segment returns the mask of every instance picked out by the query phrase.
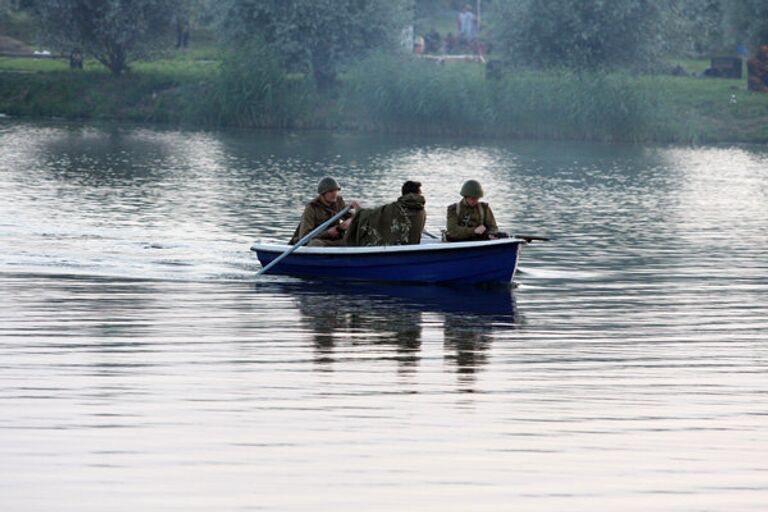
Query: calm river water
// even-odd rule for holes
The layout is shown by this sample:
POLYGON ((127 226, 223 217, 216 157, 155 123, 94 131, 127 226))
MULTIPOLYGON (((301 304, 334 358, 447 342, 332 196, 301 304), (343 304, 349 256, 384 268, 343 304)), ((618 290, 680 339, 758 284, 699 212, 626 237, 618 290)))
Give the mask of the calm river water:
POLYGON ((0 501, 1 511, 442 511, 764 511, 768 505, 768 149, 759 147, 651 147, 541 142, 428 139, 335 133, 236 132, 213 134, 98 125, 4 122, 0 121, 0 501), (260 265, 248 249, 253 240, 287 240, 318 179, 328 173, 341 180, 344 196, 372 205, 395 199, 403 179, 423 181, 431 230, 438 232, 463 180, 481 180, 502 229, 554 236, 557 241, 525 248, 515 291, 331 284, 279 277, 253 278, 260 265))

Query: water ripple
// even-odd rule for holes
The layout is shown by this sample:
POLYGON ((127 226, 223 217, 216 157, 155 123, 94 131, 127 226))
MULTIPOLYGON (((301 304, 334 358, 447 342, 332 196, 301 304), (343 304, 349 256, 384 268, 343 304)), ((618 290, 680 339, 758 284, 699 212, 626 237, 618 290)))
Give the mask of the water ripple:
POLYGON ((640 511, 763 510, 766 503, 768 332, 768 152, 762 147, 647 147, 531 142, 492 143, 320 133, 197 133, 102 126, 24 123, 0 121, 0 411, 0 504, 3 510, 326 510, 635 510, 640 511), (289 237, 317 179, 330 172, 339 178, 345 195, 371 205, 393 199, 405 178, 424 181, 430 230, 438 231, 463 179, 480 178, 504 230, 552 235, 556 242, 526 246, 515 291, 334 284, 277 277, 253 280, 259 264, 247 248, 254 238, 283 240, 289 237))

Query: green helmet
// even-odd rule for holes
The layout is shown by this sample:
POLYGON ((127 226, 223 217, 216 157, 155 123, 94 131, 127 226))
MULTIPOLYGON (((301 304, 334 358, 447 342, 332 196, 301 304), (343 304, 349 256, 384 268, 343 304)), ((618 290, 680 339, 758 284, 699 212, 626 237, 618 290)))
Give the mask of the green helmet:
POLYGON ((474 180, 467 180, 463 185, 461 189, 460 194, 464 197, 469 197, 480 198, 484 195, 482 187, 478 181, 474 180))
POLYGON ((340 187, 337 181, 332 177, 327 176, 322 178, 318 184, 317 190, 319 195, 321 195, 333 190, 340 190, 340 187))

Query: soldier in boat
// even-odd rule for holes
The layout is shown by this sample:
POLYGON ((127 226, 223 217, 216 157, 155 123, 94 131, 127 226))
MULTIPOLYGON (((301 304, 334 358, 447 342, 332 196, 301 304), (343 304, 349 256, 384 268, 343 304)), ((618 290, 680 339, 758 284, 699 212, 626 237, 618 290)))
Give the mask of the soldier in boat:
POLYGON ((352 246, 381 246, 419 244, 426 220, 425 199, 421 190, 421 183, 416 181, 406 181, 401 188, 401 196, 394 202, 376 208, 362 209, 356 213, 344 237, 345 245, 352 246))
POLYGON ((484 195, 482 187, 477 180, 468 180, 463 185, 460 192, 462 200, 447 207, 447 222, 445 236, 446 241, 452 242, 461 241, 468 241, 491 240, 509 237, 506 233, 499 233, 494 215, 488 203, 479 201, 484 195))
MULTIPOLYGON (((347 206, 340 193, 340 187, 337 181, 331 177, 325 177, 320 180, 317 188, 318 196, 307 204, 303 213, 302 218, 289 243, 291 246, 308 234, 314 229, 330 219, 347 206)), ((353 213, 348 212, 338 223, 317 236, 306 245, 311 246, 343 246, 343 234, 352 221, 353 213)), ((359 208, 359 204, 355 201, 350 201, 350 205, 354 208, 359 208)))

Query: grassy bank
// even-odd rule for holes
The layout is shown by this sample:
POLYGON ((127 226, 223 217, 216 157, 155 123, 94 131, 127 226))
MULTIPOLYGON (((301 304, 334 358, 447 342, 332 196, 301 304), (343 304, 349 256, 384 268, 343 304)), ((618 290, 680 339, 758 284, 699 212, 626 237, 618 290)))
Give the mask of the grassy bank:
POLYGON ((748 92, 744 81, 675 77, 521 72, 508 74, 497 80, 486 80, 482 64, 463 63, 442 66, 429 62, 380 56, 369 59, 342 76, 339 89, 319 95, 305 77, 285 75, 277 62, 256 48, 244 57, 184 54, 149 63, 135 64, 130 74, 115 79, 95 63, 87 63, 85 71, 70 71, 63 61, 0 58, 0 112, 10 115, 173 123, 198 127, 314 127, 393 132, 596 140, 708 142, 768 142, 768 95, 748 92))
POLYGON ((286 74, 272 56, 258 48, 245 49, 237 58, 221 53, 180 53, 168 58, 133 64, 129 73, 116 78, 97 62, 87 60, 83 70, 70 70, 67 61, 59 59, 38 59, 0 58, 0 113, 23 117, 58 117, 68 119, 109 119, 121 121, 186 124, 205 128, 232 127, 277 127, 300 126, 307 124, 314 100, 311 88, 303 80, 286 74))
POLYGON ((58 117, 70 119, 111 119, 141 122, 165 122, 171 119, 173 106, 164 102, 164 95, 188 84, 200 81, 212 73, 218 73, 217 64, 213 62, 178 59, 136 64, 129 75, 115 78, 98 62, 87 60, 82 71, 70 71, 67 60, 0 57, 0 112, 10 115, 26 117, 58 117))

